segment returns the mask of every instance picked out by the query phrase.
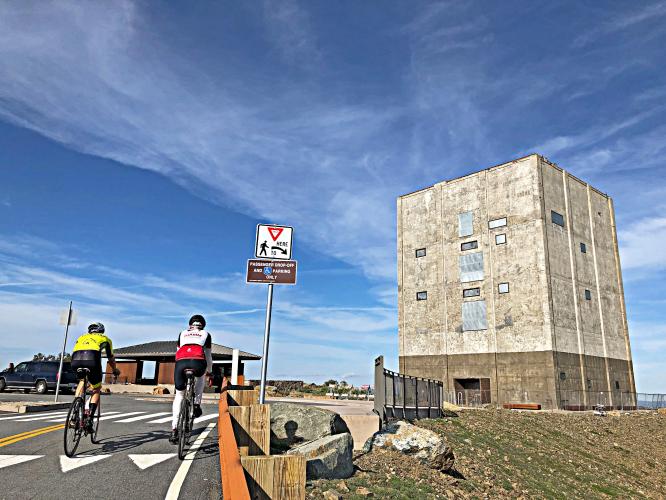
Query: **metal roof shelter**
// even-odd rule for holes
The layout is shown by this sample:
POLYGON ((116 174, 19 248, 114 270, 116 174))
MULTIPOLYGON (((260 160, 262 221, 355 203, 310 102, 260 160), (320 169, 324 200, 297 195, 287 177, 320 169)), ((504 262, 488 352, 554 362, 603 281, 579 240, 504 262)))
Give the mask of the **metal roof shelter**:
MULTIPOLYGON (((114 349, 114 356, 118 359, 127 359, 149 361, 157 361, 166 360, 171 361, 175 359, 175 353, 177 349, 177 341, 155 341, 152 342, 114 349)), ((229 347, 213 343, 212 346, 212 353, 213 361, 231 361, 232 357, 233 349, 229 347)), ((244 351, 240 351, 239 355, 240 361, 256 360, 260 360, 261 356, 249 353, 244 351)))
MULTIPOLYGON (((111 378, 110 366, 107 366, 107 382, 114 380, 118 383, 142 384, 146 385, 155 384, 173 384, 175 365, 175 355, 177 348, 177 341, 156 341, 114 349, 114 353, 121 375, 116 379, 111 378), (146 377, 144 373, 144 363, 151 364, 155 363, 154 373, 146 377)), ((233 371, 241 384, 244 379, 244 362, 260 360, 261 356, 239 350, 237 363, 233 364, 233 348, 213 343, 212 345, 213 371, 226 376, 231 376, 233 371)))

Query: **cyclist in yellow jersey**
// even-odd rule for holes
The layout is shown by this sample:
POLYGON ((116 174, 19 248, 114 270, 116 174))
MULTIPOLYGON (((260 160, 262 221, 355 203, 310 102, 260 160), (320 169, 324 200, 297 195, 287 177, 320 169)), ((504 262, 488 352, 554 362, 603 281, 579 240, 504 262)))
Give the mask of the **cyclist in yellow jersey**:
MULTIPOLYGON (((117 368, 113 352, 113 348, 111 339, 105 335, 105 326, 100 322, 89 325, 88 329, 88 333, 81 335, 77 340, 73 349, 71 367, 76 372, 79 379, 83 379, 83 374, 79 374, 77 370, 80 368, 86 368, 89 370, 88 379, 93 391, 89 410, 91 415, 95 415, 100 396, 102 381, 101 350, 105 350, 109 362, 113 370, 113 375, 118 376, 120 372, 117 368)), ((84 393, 83 380, 81 380, 76 392, 76 396, 80 396, 84 393)), ((92 419, 88 422, 92 425, 92 419)))

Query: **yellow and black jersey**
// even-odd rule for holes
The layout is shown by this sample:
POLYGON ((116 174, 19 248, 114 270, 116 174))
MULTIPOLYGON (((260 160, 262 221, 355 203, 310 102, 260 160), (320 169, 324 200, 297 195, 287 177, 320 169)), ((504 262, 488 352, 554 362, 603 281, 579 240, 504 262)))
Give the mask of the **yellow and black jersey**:
POLYGON ((96 333, 88 333, 80 336, 77 340, 73 349, 73 352, 82 351, 96 351, 101 352, 103 348, 106 352, 107 358, 113 356, 113 348, 111 339, 104 334, 96 333))

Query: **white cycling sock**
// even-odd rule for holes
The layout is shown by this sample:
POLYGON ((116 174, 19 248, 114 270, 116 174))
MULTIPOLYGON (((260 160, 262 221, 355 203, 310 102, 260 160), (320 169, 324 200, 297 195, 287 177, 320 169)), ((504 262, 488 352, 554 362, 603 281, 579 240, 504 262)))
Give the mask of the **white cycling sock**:
POLYGON ((184 390, 176 390, 175 396, 172 407, 172 429, 176 429, 178 422, 178 418, 182 401, 184 396, 184 390))

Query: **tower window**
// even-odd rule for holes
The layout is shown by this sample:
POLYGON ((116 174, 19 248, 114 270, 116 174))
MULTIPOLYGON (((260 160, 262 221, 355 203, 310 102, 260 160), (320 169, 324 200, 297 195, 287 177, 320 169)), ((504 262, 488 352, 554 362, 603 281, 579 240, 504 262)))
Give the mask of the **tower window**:
POLYGON ((486 305, 485 300, 478 300, 474 301, 467 301, 462 303, 462 331, 468 331, 487 330, 487 322, 486 305))
POLYGON ((458 215, 459 221, 459 237, 469 236, 473 234, 473 214, 472 210, 467 212, 461 213, 458 215))
POLYGON ((584 293, 585 295, 585 299, 589 301, 592 297, 591 295, 591 291, 587 289, 586 288, 584 293))
POLYGON ((472 288, 466 289, 463 290, 463 297, 466 298, 471 297, 475 297, 480 295, 480 289, 481 288, 477 287, 476 288, 472 288))
POLYGON ((580 244, 580 249, 581 253, 586 253, 586 244, 582 242, 580 244))
POLYGON ((465 242, 461 244, 461 251, 464 251, 478 248, 478 244, 476 240, 473 241, 465 242))
POLYGON ((484 275, 483 252, 475 252, 473 253, 467 253, 459 256, 459 264, 460 280, 464 283, 473 281, 484 280, 484 275))
POLYGON ((502 218, 491 220, 488 222, 489 229, 492 229, 505 226, 507 225, 507 220, 505 216, 504 218, 502 218))
POLYGON ((426 248, 419 248, 421 249, 416 249, 415 253, 417 258, 425 257, 426 255, 426 248))
POLYGON ((506 243, 506 234, 502 233, 501 234, 497 234, 495 235, 495 239, 496 245, 501 245, 506 243))
POLYGON ((616 380, 615 382, 615 386, 616 390, 619 390, 620 389, 620 385, 619 381, 616 380))
POLYGON ((509 283, 499 283, 498 286, 498 292, 501 294, 509 293, 509 283))
POLYGON ((553 223, 563 227, 565 226, 564 219, 563 215, 551 210, 551 220, 553 223))
POLYGON ((559 378, 564 381, 565 379, 566 381, 566 373, 564 372, 560 372, 559 378))
POLYGON ((416 300, 419 301, 427 300, 427 291, 421 291, 416 293, 416 300))

